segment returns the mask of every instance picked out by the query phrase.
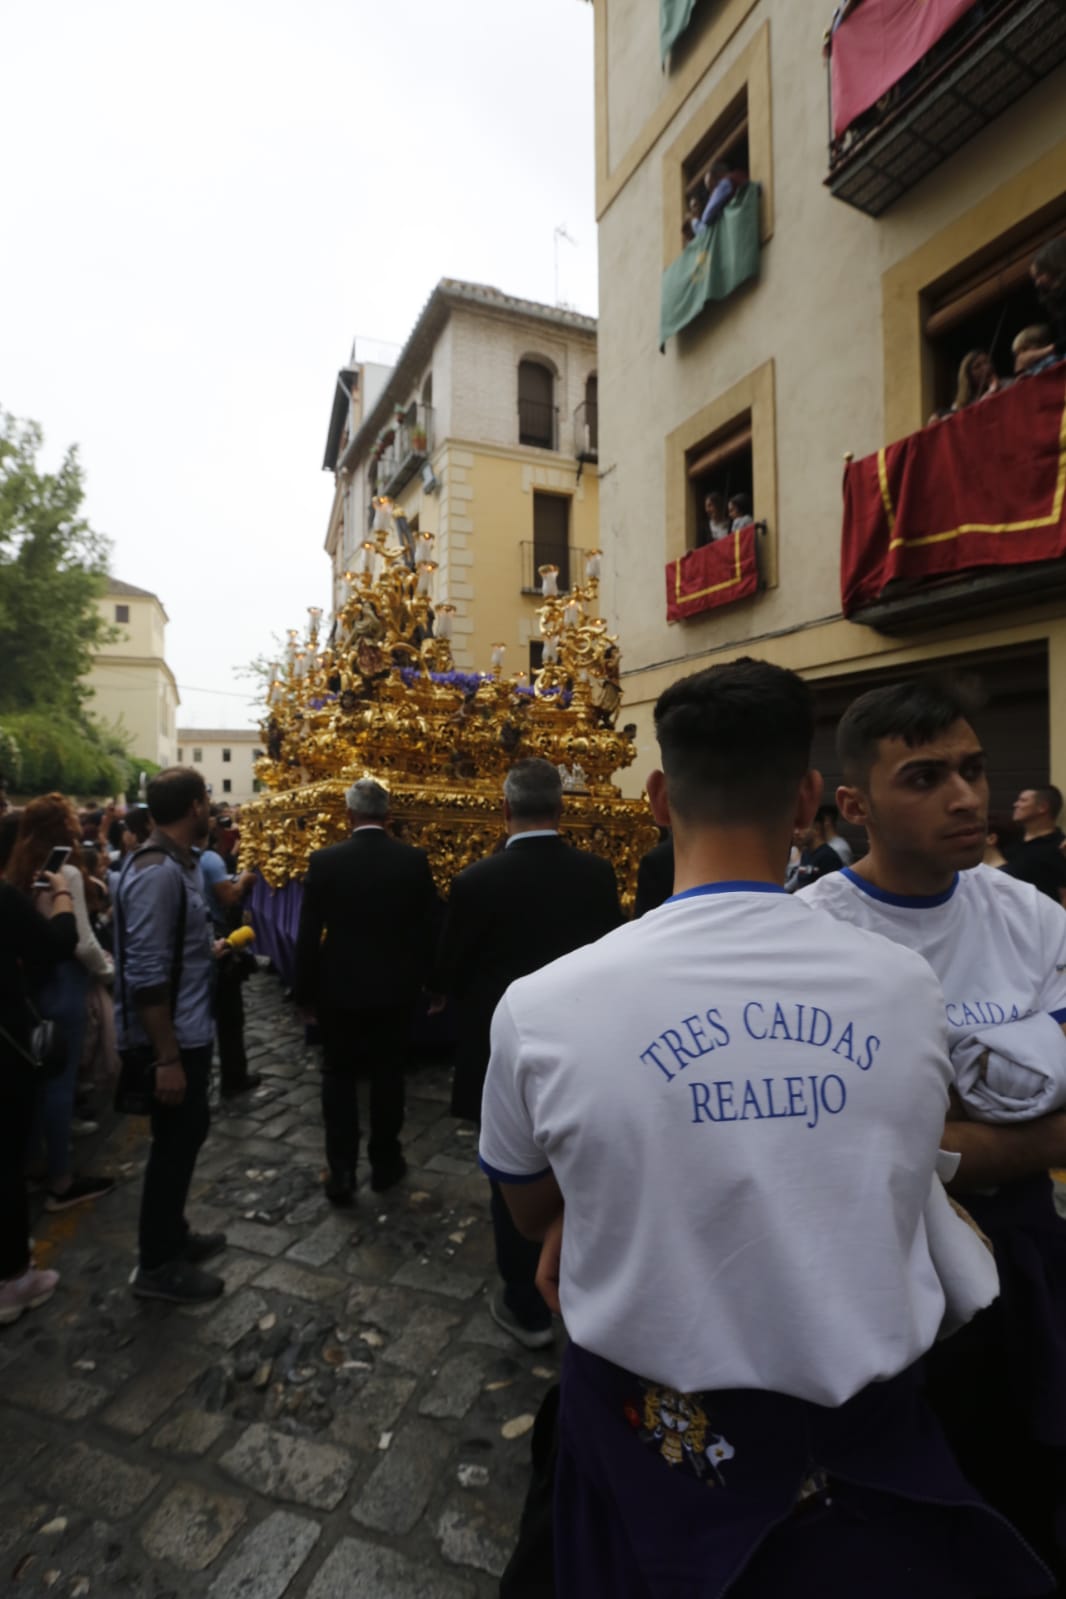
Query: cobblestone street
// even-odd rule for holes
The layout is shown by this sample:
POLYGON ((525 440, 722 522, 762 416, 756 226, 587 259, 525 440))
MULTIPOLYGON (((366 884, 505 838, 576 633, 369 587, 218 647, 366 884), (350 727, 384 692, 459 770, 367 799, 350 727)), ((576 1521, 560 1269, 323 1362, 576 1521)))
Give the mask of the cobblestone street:
POLYGON ((212 1264, 227 1280, 223 1299, 191 1310, 135 1301, 129 1293, 145 1135, 142 1121, 124 1121, 77 1151, 87 1168, 122 1171, 120 1189, 94 1206, 35 1220, 38 1262, 57 1267, 63 1280, 51 1303, 0 1333, 0 1594, 122 1599, 489 1599, 512 1547, 527 1479, 531 1420, 558 1364, 552 1351, 528 1355, 490 1321, 485 1294, 494 1277, 486 1182, 476 1171, 474 1131, 448 1116, 448 1072, 424 1067, 409 1078, 405 1182, 381 1197, 362 1186, 356 1210, 334 1211, 322 1197, 317 1059, 273 976, 260 973, 248 986, 248 1055, 264 1084, 234 1108, 217 1108, 194 1182, 190 1219, 200 1229, 225 1229, 230 1248, 212 1264))

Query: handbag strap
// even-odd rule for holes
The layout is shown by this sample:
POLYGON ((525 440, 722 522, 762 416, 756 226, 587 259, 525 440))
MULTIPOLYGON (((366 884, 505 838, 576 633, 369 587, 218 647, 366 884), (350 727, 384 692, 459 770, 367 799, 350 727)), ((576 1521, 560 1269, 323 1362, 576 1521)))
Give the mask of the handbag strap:
MULTIPOLYGON (((144 853, 151 851, 166 856, 159 846, 148 843, 129 856, 121 868, 114 896, 114 911, 118 936, 118 959, 116 963, 116 974, 120 991, 120 1002, 124 1032, 128 1031, 127 987, 125 973, 126 946, 124 918, 122 908, 122 888, 125 877, 135 860, 144 853)), ((182 892, 175 927, 175 939, 169 986, 172 1017, 176 1015, 179 992, 183 969, 188 893, 183 872, 180 868, 182 892)))
POLYGON ((0 1023, 0 1035, 15 1052, 19 1055, 30 1065, 36 1069, 39 1064, 35 1057, 14 1039, 10 1033, 0 1023))

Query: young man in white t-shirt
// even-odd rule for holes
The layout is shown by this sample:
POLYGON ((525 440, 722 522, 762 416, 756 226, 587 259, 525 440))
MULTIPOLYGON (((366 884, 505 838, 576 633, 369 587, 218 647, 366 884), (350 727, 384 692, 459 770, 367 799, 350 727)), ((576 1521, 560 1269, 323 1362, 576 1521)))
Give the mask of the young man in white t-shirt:
MULTIPOLYGON (((849 707, 837 731, 844 779, 836 799, 847 821, 868 831, 869 853, 852 868, 822 878, 799 897, 860 930, 876 931, 926 958, 944 990, 949 1041, 960 1087, 942 1142, 962 1158, 953 1187, 995 1246, 1002 1287, 1001 1300, 930 1356, 930 1396, 966 1472, 997 1507, 1010 1516, 1066 1584, 1066 1560, 1056 1522, 1066 1530, 1066 1224, 1056 1215, 1048 1169, 1066 1163, 1066 1112, 1043 1113, 1040 1097, 989 1110, 988 1094, 973 1095, 963 1068, 984 1047, 1001 1057, 1017 1054, 1062 1083, 1066 1043, 1055 1023, 1066 1023, 1066 912, 1032 886, 982 864, 989 797, 984 754, 964 695, 952 685, 925 680, 870 691, 849 707), (996 1116, 1000 1124, 967 1116, 996 1116)), ((1039 1087, 1040 1077, 1030 1070, 1020 1075, 1039 1087)))
POLYGON ((748 659, 685 678, 659 698, 655 723, 664 765, 647 783, 656 822, 674 828, 675 895, 644 918, 512 985, 495 1012, 479 1154, 527 1237, 557 1229, 565 1205, 558 1292, 571 1339, 563 1373, 555 1505, 556 1590, 560 1599, 740 1599, 817 1591, 821 1599, 1048 1592, 1046 1575, 962 1478, 922 1400, 914 1369, 950 1314, 965 1318, 997 1292, 986 1247, 951 1209, 935 1175, 951 1075, 940 990, 925 961, 879 938, 841 927, 780 889, 793 828, 810 824, 822 785, 808 765, 814 718, 809 690, 795 674, 748 659))

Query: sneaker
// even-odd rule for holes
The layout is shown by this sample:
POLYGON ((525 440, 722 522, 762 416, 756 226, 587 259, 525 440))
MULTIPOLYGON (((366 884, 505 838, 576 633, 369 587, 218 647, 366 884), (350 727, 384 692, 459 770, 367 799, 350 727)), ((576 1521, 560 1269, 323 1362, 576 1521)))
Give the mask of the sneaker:
POLYGON ((51 1297, 60 1279, 57 1272, 49 1270, 38 1270, 31 1267, 20 1276, 0 1283, 0 1325, 6 1325, 16 1322, 25 1310, 38 1308, 51 1297))
POLYGON ((545 1327, 532 1328, 520 1321, 506 1303, 504 1289, 501 1287, 496 1289, 489 1301, 489 1312, 492 1318, 500 1328, 508 1333, 526 1348, 531 1350, 544 1348, 552 1344, 554 1337, 554 1329, 550 1323, 545 1327))
POLYGON ((222 1278, 201 1270, 198 1266, 183 1260, 176 1260, 149 1271, 138 1266, 131 1281, 132 1291, 135 1296, 180 1304, 194 1304, 213 1300, 223 1293, 225 1285, 222 1278))
POLYGON ((198 1233, 190 1230, 186 1235, 182 1253, 183 1260, 188 1263, 199 1264, 211 1258, 227 1248, 227 1239, 225 1233, 198 1233))
POLYGON ((244 1078, 235 1083, 223 1083, 220 1087, 220 1098, 226 1100, 240 1096, 260 1086, 262 1079, 262 1074, 258 1072, 251 1072, 246 1074, 244 1078))
POLYGON ((73 1117, 70 1126, 70 1131, 72 1138, 81 1138, 89 1136, 99 1131, 99 1123, 91 1118, 85 1118, 73 1117))
POLYGON ((406 1174, 408 1169, 406 1159, 401 1155, 393 1162, 373 1170, 371 1177, 371 1187, 374 1192, 382 1192, 390 1188, 400 1181, 406 1174))
POLYGON ((113 1191, 116 1185, 114 1177, 74 1177, 69 1187, 61 1193, 48 1189, 43 1208, 48 1212, 59 1212, 86 1202, 93 1201, 113 1191))

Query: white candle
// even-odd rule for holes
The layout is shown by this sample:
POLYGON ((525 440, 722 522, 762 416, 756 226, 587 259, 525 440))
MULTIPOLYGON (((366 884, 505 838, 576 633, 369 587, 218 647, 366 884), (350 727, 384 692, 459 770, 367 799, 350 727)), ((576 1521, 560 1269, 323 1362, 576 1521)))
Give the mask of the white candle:
POLYGON ((544 597, 558 597, 558 567, 554 565, 544 565, 537 568, 541 579, 541 592, 544 597))
POLYGON ((580 607, 576 601, 572 600, 566 604, 564 611, 564 621, 567 626, 573 626, 577 624, 580 618, 580 607))
POLYGON ((505 656, 505 645, 502 643, 496 643, 491 646, 491 654, 490 656, 492 668, 495 670, 502 668, 505 656))
POLYGON ((602 553, 598 548, 588 552, 586 563, 586 579, 591 580, 597 580, 601 577, 602 563, 602 553))
POLYGON ((447 602, 438 606, 435 614, 434 627, 435 636, 443 640, 450 640, 453 635, 453 618, 455 614, 455 607, 447 602))
POLYGON ((557 662, 559 658, 558 640, 555 636, 545 638, 543 643, 542 660, 544 664, 553 664, 557 662))

